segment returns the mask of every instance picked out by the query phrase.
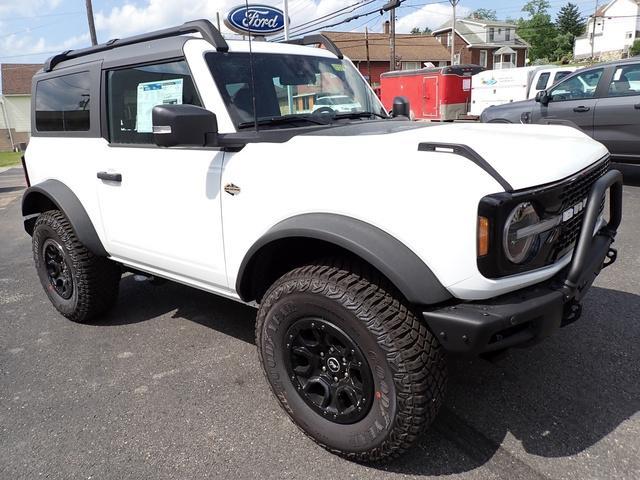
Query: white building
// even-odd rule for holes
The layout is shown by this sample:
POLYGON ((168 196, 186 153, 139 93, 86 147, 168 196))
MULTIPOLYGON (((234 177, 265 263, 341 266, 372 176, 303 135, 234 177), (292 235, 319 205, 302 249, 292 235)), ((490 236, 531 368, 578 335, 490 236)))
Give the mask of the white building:
POLYGON ((589 18, 585 34, 574 41, 574 58, 579 59, 591 58, 593 48, 593 57, 602 60, 612 60, 626 57, 633 42, 640 37, 640 0, 612 0, 599 8, 596 13, 589 18))

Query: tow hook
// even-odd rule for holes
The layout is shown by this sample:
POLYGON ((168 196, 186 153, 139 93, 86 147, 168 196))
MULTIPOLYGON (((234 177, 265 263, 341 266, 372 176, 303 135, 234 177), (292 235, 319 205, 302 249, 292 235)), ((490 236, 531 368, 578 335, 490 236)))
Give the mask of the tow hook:
POLYGON ((616 262, 618 251, 617 253, 617 249, 613 248, 609 248, 608 252, 607 252, 605 260, 602 267, 603 269, 606 268, 616 262))
POLYGON ((566 304, 565 307, 563 318, 561 323, 561 327, 564 327, 576 321, 580 318, 582 311, 582 306, 578 301, 573 300, 566 304))

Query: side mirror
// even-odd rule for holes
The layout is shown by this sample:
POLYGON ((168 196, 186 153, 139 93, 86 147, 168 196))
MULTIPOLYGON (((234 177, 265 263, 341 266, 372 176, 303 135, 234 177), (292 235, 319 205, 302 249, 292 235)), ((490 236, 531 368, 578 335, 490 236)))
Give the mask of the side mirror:
POLYGON ((402 96, 396 96, 393 100, 392 113, 392 117, 397 117, 402 116, 410 118, 410 102, 406 97, 402 96))
POLYGON ((546 90, 538 91, 535 97, 535 101, 540 103, 545 106, 548 105, 550 98, 546 90))
POLYGON ((201 107, 185 104, 159 105, 152 108, 152 121, 154 141, 159 146, 165 147, 180 146, 201 146, 217 144, 218 127, 216 115, 201 107))

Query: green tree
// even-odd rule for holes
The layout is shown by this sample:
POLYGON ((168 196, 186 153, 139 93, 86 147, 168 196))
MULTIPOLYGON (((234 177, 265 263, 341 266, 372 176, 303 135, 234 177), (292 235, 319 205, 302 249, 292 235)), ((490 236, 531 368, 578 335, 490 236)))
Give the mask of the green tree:
POLYGON ((635 56, 640 55, 640 39, 636 39, 638 40, 635 40, 630 49, 630 56, 635 56))
POLYGON ((557 31, 548 12, 551 4, 546 0, 531 0, 523 6, 522 11, 527 13, 529 18, 526 19, 520 18, 517 23, 517 33, 532 46, 529 51, 529 57, 533 62, 537 59, 555 57, 557 31))
POLYGON ((468 18, 471 19, 484 20, 493 21, 497 21, 497 15, 496 10, 483 8, 478 8, 471 13, 468 18))
POLYGON ((421 30, 419 27, 414 27, 410 32, 411 34, 416 35, 429 35, 433 32, 432 31, 429 27, 425 27, 425 28, 421 30))
POLYGON ((554 52, 554 57, 559 60, 566 60, 570 59, 572 55, 575 38, 584 32, 585 26, 580 15, 578 7, 574 4, 570 2, 561 8, 556 19, 556 24, 557 34, 555 38, 556 46, 554 52))
POLYGON ((570 2, 560 9, 556 21, 557 28, 560 34, 571 34, 574 38, 583 34, 585 29, 585 24, 582 19, 577 5, 570 2))

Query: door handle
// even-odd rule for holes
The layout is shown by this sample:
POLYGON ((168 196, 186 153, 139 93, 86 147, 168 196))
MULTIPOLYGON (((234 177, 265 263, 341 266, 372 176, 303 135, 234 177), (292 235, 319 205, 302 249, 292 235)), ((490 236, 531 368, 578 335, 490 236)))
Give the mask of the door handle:
POLYGON ((573 111, 579 113, 586 112, 590 111, 590 107, 580 106, 573 108, 573 111))
POLYGON ((97 173, 97 178, 102 180, 116 182, 122 182, 122 175, 119 173, 111 173, 103 171, 97 173))

